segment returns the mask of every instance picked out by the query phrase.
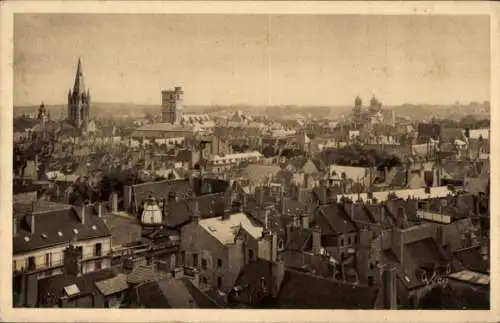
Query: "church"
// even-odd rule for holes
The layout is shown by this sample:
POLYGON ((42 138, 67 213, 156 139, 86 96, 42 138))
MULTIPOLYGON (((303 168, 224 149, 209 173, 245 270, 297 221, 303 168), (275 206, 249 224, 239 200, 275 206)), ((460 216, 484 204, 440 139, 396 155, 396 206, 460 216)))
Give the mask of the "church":
POLYGON ((67 119, 68 123, 76 129, 79 134, 84 135, 96 132, 96 125, 94 120, 90 119, 90 105, 91 101, 90 90, 85 88, 84 76, 83 73, 81 60, 79 58, 73 88, 68 90, 67 119))

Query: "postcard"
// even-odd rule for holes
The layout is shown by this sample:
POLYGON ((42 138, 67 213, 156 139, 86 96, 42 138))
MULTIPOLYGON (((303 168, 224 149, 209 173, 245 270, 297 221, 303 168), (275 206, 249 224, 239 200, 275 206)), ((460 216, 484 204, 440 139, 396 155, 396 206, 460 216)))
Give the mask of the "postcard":
POLYGON ((494 148, 499 109, 499 4, 487 2, 271 2, 9 1, 2 3, 1 97, 2 101, 1 238, 6 261, 1 263, 1 318, 8 321, 135 321, 266 322, 297 321, 494 322, 499 320, 498 269, 498 204, 489 198, 498 194, 498 149, 494 148))

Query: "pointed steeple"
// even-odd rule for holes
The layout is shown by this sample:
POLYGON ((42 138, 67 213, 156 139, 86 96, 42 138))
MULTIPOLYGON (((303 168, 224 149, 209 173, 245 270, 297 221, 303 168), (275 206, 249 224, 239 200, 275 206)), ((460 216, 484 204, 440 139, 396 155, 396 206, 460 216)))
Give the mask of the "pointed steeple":
POLYGON ((80 95, 85 93, 85 87, 83 73, 81 62, 80 58, 79 57, 78 62, 77 70, 76 72, 74 85, 73 90, 73 95, 77 94, 80 95))

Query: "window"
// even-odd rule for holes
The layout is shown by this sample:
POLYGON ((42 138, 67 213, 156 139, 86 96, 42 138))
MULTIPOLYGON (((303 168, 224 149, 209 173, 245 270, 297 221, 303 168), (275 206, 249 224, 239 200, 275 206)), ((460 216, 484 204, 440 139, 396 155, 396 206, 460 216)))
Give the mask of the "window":
POLYGON ((344 246, 344 239, 342 238, 340 238, 340 246, 344 246))
POLYGON ((368 286, 373 286, 374 284, 374 277, 372 276, 368 276, 368 286))
POLYGON ((193 257, 193 266, 196 267, 198 266, 198 254, 194 253, 192 257, 193 257))
POLYGON ((206 259, 202 259, 201 262, 202 268, 203 270, 207 270, 207 261, 206 259))
POLYGON ((27 264, 28 269, 36 269, 36 265, 35 258, 34 256, 30 256, 28 259, 28 266, 27 264))
POLYGON ((222 277, 217 277, 217 287, 220 289, 222 286, 222 277))
POLYGON ((101 243, 97 243, 94 248, 94 256, 101 256, 102 254, 102 245, 101 243))
POLYGON ((345 259, 344 258, 344 252, 341 252, 340 257, 341 260, 345 259))
POLYGON ((51 253, 47 253, 46 255, 45 253, 45 267, 51 267, 52 264, 51 253))
POLYGON ((254 254, 252 249, 249 249, 248 251, 248 255, 249 261, 253 261, 254 259, 254 254))
POLYGON ((14 259, 13 261, 13 271, 16 271, 17 269, 17 263, 14 259))
POLYGON ((97 260, 96 262, 95 260, 95 271, 101 270, 102 268, 102 262, 101 260, 97 260))
POLYGON ((374 264, 372 263, 370 263, 369 267, 371 268, 369 269, 374 269, 374 264))
POLYGON ((217 259, 217 267, 220 268, 222 267, 222 259, 218 258, 220 259, 217 259))
POLYGON ((351 245, 351 237, 348 237, 347 242, 348 245, 351 245))
POLYGON ((201 277, 201 280, 203 284, 207 285, 208 283, 208 281, 207 277, 201 277))
POLYGON ((357 244, 358 242, 358 237, 356 236, 354 236, 354 244, 357 244))

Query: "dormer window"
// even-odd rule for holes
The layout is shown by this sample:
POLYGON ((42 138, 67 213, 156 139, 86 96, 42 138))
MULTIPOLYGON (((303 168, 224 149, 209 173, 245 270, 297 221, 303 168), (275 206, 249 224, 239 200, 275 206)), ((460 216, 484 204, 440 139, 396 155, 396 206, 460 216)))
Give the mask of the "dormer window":
POLYGON ((62 237, 63 235, 64 234, 60 231, 57 232, 57 233, 59 237, 62 237))
POLYGON ((40 236, 44 239, 47 239, 48 238, 47 234, 44 233, 40 236))
POLYGON ((76 229, 73 229, 73 232, 74 234, 78 234, 79 233, 78 229, 74 228, 76 229))

